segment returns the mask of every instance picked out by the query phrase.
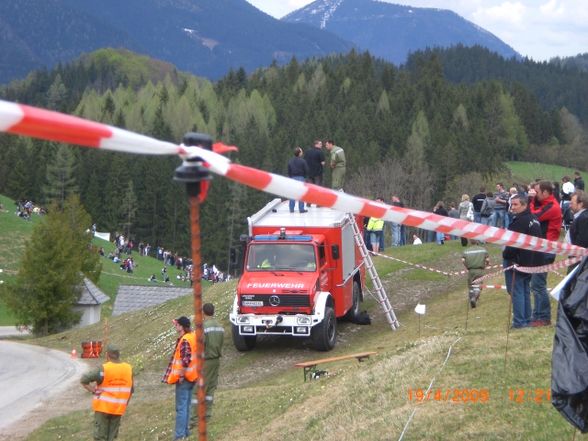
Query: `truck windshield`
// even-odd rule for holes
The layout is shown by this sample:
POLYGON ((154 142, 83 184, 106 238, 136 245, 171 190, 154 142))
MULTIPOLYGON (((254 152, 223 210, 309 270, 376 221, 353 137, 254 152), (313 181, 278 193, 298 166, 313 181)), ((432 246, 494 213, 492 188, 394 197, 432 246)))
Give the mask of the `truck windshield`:
POLYGON ((248 271, 270 271, 274 270, 315 272, 316 268, 316 259, 314 246, 310 244, 286 244, 272 243, 270 244, 252 244, 249 248, 246 267, 248 271))

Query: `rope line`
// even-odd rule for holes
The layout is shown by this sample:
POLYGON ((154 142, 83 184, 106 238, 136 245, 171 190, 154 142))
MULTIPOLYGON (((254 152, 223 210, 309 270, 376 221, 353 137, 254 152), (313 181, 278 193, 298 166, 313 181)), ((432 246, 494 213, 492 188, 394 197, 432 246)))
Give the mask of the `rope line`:
MULTIPOLYGON (((453 346, 459 342, 463 338, 460 336, 451 344, 448 350, 447 355, 443 363, 436 374, 439 375, 442 371, 450 357, 453 346)), ((400 435, 398 441, 402 440, 416 412, 417 407, 415 406, 400 435)), ((431 389, 436 379, 436 376, 434 376, 431 381, 427 390, 424 395, 427 396, 431 389)))

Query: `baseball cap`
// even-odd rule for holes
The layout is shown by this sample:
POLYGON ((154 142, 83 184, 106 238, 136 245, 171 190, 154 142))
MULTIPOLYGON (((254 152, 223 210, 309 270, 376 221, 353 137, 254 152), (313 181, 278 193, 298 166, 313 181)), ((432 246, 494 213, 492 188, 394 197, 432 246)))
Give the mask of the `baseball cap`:
POLYGON ((175 319, 174 318, 173 323, 176 323, 185 328, 190 328, 191 322, 190 324, 190 319, 184 316, 182 316, 175 319))
POLYGON ((106 352, 112 354, 114 354, 117 358, 120 354, 120 347, 114 344, 108 344, 106 348, 106 352))

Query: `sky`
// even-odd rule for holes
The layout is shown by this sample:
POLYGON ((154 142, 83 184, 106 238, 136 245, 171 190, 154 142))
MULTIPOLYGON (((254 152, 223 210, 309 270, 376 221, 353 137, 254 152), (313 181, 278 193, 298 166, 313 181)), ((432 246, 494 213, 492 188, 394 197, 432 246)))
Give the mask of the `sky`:
MULTIPOLYGON (((387 2, 418 7, 428 7, 449 9, 494 34, 521 54, 537 61, 546 61, 556 56, 572 56, 582 53, 588 53, 588 0, 514 0, 510 1, 496 0, 414 0, 408 1, 390 0, 387 2)), ((246 0, 257 8, 270 15, 279 18, 314 1, 312 0, 246 0)))

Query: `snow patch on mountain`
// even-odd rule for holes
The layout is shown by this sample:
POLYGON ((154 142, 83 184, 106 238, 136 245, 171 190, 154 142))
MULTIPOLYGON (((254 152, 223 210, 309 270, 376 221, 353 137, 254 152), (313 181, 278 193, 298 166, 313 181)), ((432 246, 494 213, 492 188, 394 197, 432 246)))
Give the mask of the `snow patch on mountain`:
MULTIPOLYGON (((316 1, 303 8, 290 14, 283 18, 287 18, 291 15, 293 15, 297 12, 302 12, 311 16, 317 16, 320 18, 319 25, 320 29, 325 29, 329 20, 338 8, 345 0, 323 0, 321 1, 316 1)), ((297 17, 292 21, 303 21, 303 18, 297 17)))

